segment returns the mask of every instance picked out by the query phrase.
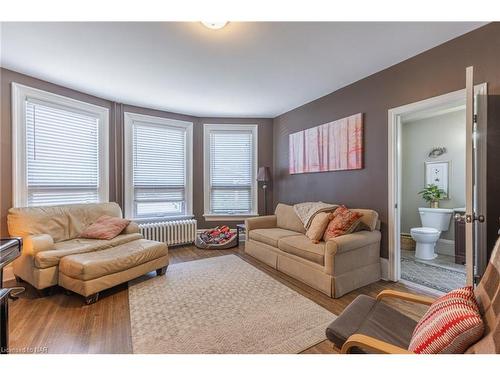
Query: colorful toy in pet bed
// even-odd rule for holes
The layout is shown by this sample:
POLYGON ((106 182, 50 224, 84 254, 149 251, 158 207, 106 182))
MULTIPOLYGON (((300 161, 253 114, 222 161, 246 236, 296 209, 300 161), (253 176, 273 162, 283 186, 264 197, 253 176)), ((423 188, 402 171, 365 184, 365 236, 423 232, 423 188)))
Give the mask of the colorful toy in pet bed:
POLYGON ((218 226, 215 228, 207 230, 199 234, 196 239, 195 244, 198 248, 207 249, 224 249, 231 248, 237 246, 237 240, 236 233, 231 231, 229 227, 224 225, 225 226, 218 226))

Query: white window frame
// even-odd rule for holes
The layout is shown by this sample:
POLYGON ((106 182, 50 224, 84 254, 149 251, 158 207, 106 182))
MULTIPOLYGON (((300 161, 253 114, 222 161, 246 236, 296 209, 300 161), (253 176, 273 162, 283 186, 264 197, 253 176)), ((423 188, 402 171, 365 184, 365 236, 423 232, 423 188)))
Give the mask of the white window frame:
POLYGON ((258 161, 258 124, 204 124, 204 215, 203 215, 206 221, 240 221, 246 218, 258 216, 258 185, 257 181, 258 161), (251 193, 252 201, 252 213, 244 215, 238 214, 234 215, 222 214, 212 214, 210 211, 211 192, 210 185, 210 138, 209 136, 211 131, 230 131, 235 130, 251 131, 253 140, 252 158, 253 163, 251 193))
POLYGON ((179 120, 141 114, 130 112, 124 112, 124 201, 125 217, 139 221, 159 221, 163 219, 180 219, 193 217, 193 143, 193 123, 188 121, 179 120), (159 217, 143 218, 134 218, 134 195, 133 172, 133 128, 134 122, 150 123, 157 125, 162 125, 184 129, 186 130, 186 151, 185 159, 186 163, 185 168, 186 184, 185 188, 186 210, 185 215, 168 215, 159 217))
POLYGON ((109 201, 109 109, 27 86, 13 82, 12 85, 12 138, 13 144, 12 152, 13 158, 12 162, 13 174, 13 207, 24 207, 28 205, 27 166, 26 131, 26 99, 33 99, 48 103, 59 108, 92 115, 97 117, 99 121, 99 135, 98 139, 99 161, 99 181, 98 192, 99 202, 105 202, 109 201))

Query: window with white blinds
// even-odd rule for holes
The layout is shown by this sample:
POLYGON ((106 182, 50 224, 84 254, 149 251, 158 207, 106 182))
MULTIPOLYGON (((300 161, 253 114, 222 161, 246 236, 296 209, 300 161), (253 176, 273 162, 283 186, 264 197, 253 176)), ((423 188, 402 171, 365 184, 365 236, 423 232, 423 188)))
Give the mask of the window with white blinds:
POLYGON ((148 218, 184 216, 191 215, 191 179, 192 123, 181 121, 129 113, 125 113, 126 137, 126 186, 126 215, 133 218, 148 218))
POLYGON ((205 216, 239 216, 252 215, 256 213, 256 167, 257 163, 256 156, 257 129, 256 125, 220 125, 206 124, 205 129, 205 216))
POLYGON ((103 108, 20 85, 13 84, 15 136, 15 169, 14 173, 15 183, 15 206, 37 206, 79 203, 93 203, 108 200, 108 189, 107 154, 108 150, 107 135, 108 128, 107 123, 108 110, 103 108))

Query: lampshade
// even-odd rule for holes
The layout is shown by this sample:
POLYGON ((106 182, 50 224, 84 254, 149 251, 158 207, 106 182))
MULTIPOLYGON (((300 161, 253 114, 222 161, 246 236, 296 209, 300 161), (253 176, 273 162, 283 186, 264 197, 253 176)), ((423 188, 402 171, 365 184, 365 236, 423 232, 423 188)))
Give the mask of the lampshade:
POLYGON ((262 182, 266 182, 270 181, 270 172, 269 167, 259 167, 258 171, 257 180, 257 181, 262 182))

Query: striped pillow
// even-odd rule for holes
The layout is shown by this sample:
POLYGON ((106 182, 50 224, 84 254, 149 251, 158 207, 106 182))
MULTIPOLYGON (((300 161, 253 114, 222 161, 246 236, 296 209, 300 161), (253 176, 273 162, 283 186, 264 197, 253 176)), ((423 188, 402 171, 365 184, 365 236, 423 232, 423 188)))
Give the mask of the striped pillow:
POLYGON ((465 287, 454 290, 439 298, 433 303, 416 326, 408 349, 414 353, 423 354, 453 354, 464 353, 469 347, 480 339, 484 332, 484 325, 472 287, 465 287))

